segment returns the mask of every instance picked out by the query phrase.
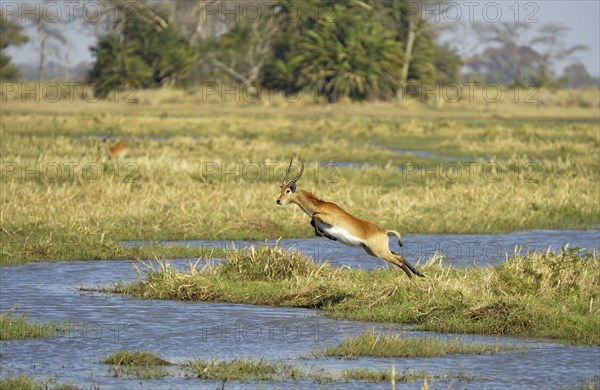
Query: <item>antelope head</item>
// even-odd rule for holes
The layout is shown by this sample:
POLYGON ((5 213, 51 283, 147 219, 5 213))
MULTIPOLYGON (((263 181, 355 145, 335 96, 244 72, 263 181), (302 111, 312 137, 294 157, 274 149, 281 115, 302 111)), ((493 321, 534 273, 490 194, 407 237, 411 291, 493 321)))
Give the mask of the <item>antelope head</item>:
POLYGON ((296 183, 300 178, 303 174, 304 166, 303 159, 299 158, 301 165, 299 172, 291 181, 287 182, 293 162, 293 158, 292 158, 282 182, 280 186, 281 190, 279 198, 276 201, 278 205, 283 205, 288 204, 294 201, 297 195, 296 192, 297 188, 296 183))
POLYGON ((104 144, 108 144, 108 140, 112 137, 113 133, 113 131, 115 130, 111 129, 109 135, 108 135, 102 139, 101 143, 104 144))

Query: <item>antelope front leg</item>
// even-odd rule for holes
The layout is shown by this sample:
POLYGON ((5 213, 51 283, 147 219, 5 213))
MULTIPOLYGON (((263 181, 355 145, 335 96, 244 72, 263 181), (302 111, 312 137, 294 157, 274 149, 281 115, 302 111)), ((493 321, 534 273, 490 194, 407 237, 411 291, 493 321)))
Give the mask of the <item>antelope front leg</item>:
POLYGON ((314 215, 312 220, 311 218, 311 226, 313 226, 315 231, 315 235, 320 237, 324 235, 324 233, 318 228, 316 222, 315 224, 315 219, 314 215))
POLYGON ((334 241, 338 240, 334 237, 322 231, 318 228, 318 223, 319 219, 317 217, 315 212, 312 217, 311 224, 314 228, 315 230, 315 234, 320 237, 324 236, 329 239, 334 241))

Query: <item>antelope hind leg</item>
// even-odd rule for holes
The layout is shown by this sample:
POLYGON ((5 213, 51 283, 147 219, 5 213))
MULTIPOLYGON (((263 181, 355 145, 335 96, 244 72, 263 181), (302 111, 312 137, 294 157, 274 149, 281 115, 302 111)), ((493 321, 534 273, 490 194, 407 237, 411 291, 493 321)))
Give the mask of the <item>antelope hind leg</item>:
POLYGON ((412 274, 409 274, 408 270, 414 274, 420 277, 424 277, 424 275, 408 262, 401 254, 397 252, 391 251, 392 255, 396 258, 398 262, 402 264, 403 265, 399 265, 404 271, 405 272, 412 278, 412 274))

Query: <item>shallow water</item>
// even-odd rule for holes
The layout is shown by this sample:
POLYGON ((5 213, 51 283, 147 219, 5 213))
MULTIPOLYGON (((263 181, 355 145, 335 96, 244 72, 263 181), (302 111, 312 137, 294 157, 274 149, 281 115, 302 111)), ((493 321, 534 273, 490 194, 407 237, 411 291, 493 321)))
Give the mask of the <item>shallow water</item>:
MULTIPOLYGON (((388 149, 379 145, 374 145, 374 147, 388 150, 394 153, 406 156, 412 156, 424 159, 436 160, 442 162, 451 163, 455 163, 463 161, 467 162, 484 161, 486 159, 470 156, 453 156, 440 154, 425 150, 410 150, 388 149)), ((370 165, 365 163, 344 161, 326 161, 320 162, 320 166, 327 167, 345 168, 360 169, 370 165)), ((424 167, 420 164, 416 164, 408 166, 409 162, 408 162, 397 168, 401 171, 409 169, 412 172, 420 171, 424 167)))
MULTIPOLYGON (((447 264, 455 267, 482 266, 494 266, 515 254, 515 247, 520 248, 520 253, 524 255, 528 251, 544 251, 550 248, 555 251, 559 251, 563 245, 568 244, 571 248, 578 247, 586 249, 581 253, 595 253, 600 256, 600 230, 532 230, 502 234, 413 234, 403 236, 404 247, 399 249, 396 238, 390 238, 390 249, 397 250, 408 260, 414 264, 425 261, 437 252, 443 255, 447 264)), ((307 239, 279 239, 279 246, 290 249, 296 249, 319 262, 328 262, 335 266, 348 266, 354 268, 372 269, 387 266, 384 261, 369 255, 360 248, 348 246, 325 238, 311 238, 307 239)), ((239 248, 249 245, 262 245, 265 241, 229 240, 192 240, 190 241, 163 241, 157 242, 139 241, 122 243, 126 245, 148 245, 152 244, 169 245, 188 245, 192 247, 202 247, 223 249, 235 246, 239 248)), ((276 241, 269 240, 268 245, 275 245, 276 241)))
MULTIPOLYGON (((600 348, 566 346, 529 340, 465 335, 464 340, 494 344, 499 343, 520 344, 528 349, 491 355, 464 355, 422 359, 361 358, 354 360, 312 358, 312 351, 341 342, 345 338, 382 325, 324 318, 319 311, 299 308, 278 308, 233 304, 148 300, 80 292, 77 287, 109 284, 119 280, 130 280, 136 277, 136 272, 130 261, 90 261, 58 263, 35 263, 22 266, 0 268, 0 312, 18 305, 17 313, 28 313, 31 321, 60 321, 69 324, 66 330, 52 338, 1 342, 1 375, 27 373, 43 379, 51 376, 60 382, 89 386, 98 384, 102 389, 143 388, 216 388, 219 383, 185 379, 180 375, 147 381, 111 377, 108 366, 99 363, 108 354, 121 350, 149 350, 172 362, 181 362, 195 358, 231 359, 238 356, 282 360, 309 369, 323 368, 331 372, 352 368, 389 369, 393 363, 399 372, 405 368, 424 369, 431 375, 436 373, 461 372, 486 380, 473 382, 434 382, 436 387, 464 387, 485 388, 574 386, 592 378, 599 370, 600 348)), ((286 383, 260 384, 266 388, 296 387, 303 388, 319 386, 311 381, 286 383)), ((407 335, 414 337, 456 337, 439 334, 412 331, 403 328, 407 335)), ((353 388, 390 388, 388 383, 378 384, 352 383, 353 388)), ((347 388, 347 383, 325 383, 325 388, 347 388)), ((420 388, 422 381, 401 385, 397 388, 420 388)), ((235 388, 256 388, 255 383, 235 384, 235 388)), ((175 261, 177 267, 187 267, 189 261, 175 261)))
POLYGON ((438 160, 444 162, 472 161, 478 161, 483 159, 481 158, 470 156, 456 156, 444 155, 429 151, 425 150, 407 150, 393 149, 392 152, 403 155, 412 156, 416 156, 421 158, 428 159, 438 160))

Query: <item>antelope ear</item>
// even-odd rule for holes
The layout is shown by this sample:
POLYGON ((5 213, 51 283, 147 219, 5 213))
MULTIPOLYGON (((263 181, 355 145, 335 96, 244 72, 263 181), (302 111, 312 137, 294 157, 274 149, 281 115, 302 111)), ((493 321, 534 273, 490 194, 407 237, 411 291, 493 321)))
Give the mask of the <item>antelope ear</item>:
POLYGON ((291 188, 292 193, 295 193, 297 188, 296 185, 296 183, 292 183, 294 184, 290 185, 290 190, 291 188))

